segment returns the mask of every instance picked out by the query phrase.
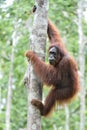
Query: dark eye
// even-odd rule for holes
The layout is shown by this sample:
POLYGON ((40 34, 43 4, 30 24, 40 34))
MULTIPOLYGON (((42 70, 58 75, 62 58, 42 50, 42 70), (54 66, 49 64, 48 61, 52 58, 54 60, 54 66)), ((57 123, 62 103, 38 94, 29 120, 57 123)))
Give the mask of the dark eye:
POLYGON ((53 55, 56 55, 56 52, 52 52, 53 55))

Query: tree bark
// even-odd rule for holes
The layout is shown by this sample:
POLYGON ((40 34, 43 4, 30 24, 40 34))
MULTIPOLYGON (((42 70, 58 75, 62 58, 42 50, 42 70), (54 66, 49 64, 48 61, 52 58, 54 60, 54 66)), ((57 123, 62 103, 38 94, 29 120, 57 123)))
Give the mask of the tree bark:
POLYGON ((79 61, 80 75, 80 82, 81 86, 80 101, 80 130, 85 130, 85 92, 84 81, 85 67, 85 55, 84 51, 85 53, 84 48, 83 33, 82 23, 82 19, 83 7, 83 1, 81 0, 79 1, 78 2, 78 32, 79 42, 78 40, 79 46, 79 61))
MULTIPOLYGON (((42 60, 45 60, 45 49, 46 51, 45 46, 46 42, 47 28, 47 19, 48 5, 48 1, 46 0, 36 0, 35 3, 35 4, 37 7, 34 17, 33 27, 32 32, 30 38, 30 49, 34 51, 40 56, 42 60)), ((41 100, 42 98, 42 84, 40 80, 41 79, 38 79, 34 72, 33 68, 30 62, 29 61, 28 73, 27 82, 28 98, 28 113, 27 126, 27 130, 41 130, 41 116, 39 110, 35 107, 31 105, 31 101, 32 99, 36 99, 41 100)))
POLYGON ((10 71, 9 75, 8 88, 7 101, 6 114, 6 129, 4 130, 10 130, 10 116, 11 106, 12 92, 12 87, 13 73, 13 69, 14 55, 14 47, 12 47, 11 61, 10 71))
MULTIPOLYGON (((14 66, 13 65, 14 64, 14 50, 17 43, 18 41, 17 31, 16 31, 16 28, 15 28, 12 36, 12 53, 11 53, 11 61, 10 61, 10 72, 9 72, 9 79, 8 79, 8 91, 7 91, 7 106, 6 106, 6 127, 5 130, 10 130, 10 113, 11 113, 11 101, 12 101, 13 70, 14 70, 14 66)), ((16 26, 15 26, 16 27, 16 26)))
POLYGON ((66 118, 65 129, 68 130, 69 130, 69 109, 67 105, 65 105, 65 110, 66 118))

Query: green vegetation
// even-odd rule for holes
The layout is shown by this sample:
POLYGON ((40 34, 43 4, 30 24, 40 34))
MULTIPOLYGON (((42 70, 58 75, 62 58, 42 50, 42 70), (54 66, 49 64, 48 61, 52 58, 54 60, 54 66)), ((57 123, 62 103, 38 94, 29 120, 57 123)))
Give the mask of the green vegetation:
MULTIPOLYGON (((6 103, 8 87, 8 83, 10 68, 10 60, 12 48, 12 35, 15 29, 15 26, 17 26, 17 30, 16 28, 18 38, 19 38, 17 45, 15 45, 15 50, 14 54, 15 54, 14 62, 13 79, 12 96, 11 117, 11 130, 19 130, 19 128, 26 128, 27 122, 27 91, 25 87, 24 88, 23 80, 27 65, 27 61, 25 57, 24 56, 25 51, 29 48, 29 34, 30 36, 27 26, 26 28, 27 22, 28 20, 32 21, 33 17, 32 13, 31 15, 31 10, 34 4, 34 1, 30 0, 16 0, 13 4, 13 5, 5 9, 2 8, 1 5, 3 5, 3 0, 0 5, 0 130, 4 130, 5 126, 6 103)), ((76 22, 77 20, 77 12, 76 14, 77 8, 77 0, 73 0, 73 2, 70 0, 65 1, 57 0, 50 0, 49 11, 49 16, 59 29, 64 42, 69 52, 74 56, 78 63, 78 27, 76 22)), ((42 118, 42 130, 53 130, 53 126, 56 125, 56 127, 60 130, 65 130, 66 118, 65 108, 61 107, 60 108, 56 108, 51 118, 42 118)), ((69 120, 70 130, 79 130, 80 120, 80 116, 79 118, 80 112, 80 101, 78 97, 76 100, 69 105, 69 116, 70 114, 69 120)), ((86 92, 87 90, 87 53, 85 53, 86 61, 85 68, 85 82, 86 92)), ((87 23, 86 23, 83 18, 83 25, 84 33, 87 37, 87 23)), ((44 94, 45 96, 48 90, 47 88, 44 88, 44 94)), ((87 121, 87 110, 85 111, 86 119, 87 121)), ((87 124, 86 122, 85 128, 87 129, 87 124)), ((87 107, 87 102, 86 104, 86 109, 87 107)), ((87 47, 84 49, 87 50, 87 47)), ((87 101, 87 97, 86 95, 86 99, 87 101)), ((28 23, 31 24, 32 22, 28 23)))

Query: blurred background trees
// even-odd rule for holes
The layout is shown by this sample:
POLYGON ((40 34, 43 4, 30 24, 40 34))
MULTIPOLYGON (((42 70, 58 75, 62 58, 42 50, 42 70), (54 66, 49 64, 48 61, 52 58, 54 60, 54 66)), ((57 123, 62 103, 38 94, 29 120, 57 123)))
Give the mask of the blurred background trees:
MULTIPOLYGON (((31 30, 32 23, 33 19, 34 16, 32 15, 31 10, 34 4, 34 0, 17 0, 12 2, 10 6, 3 0, 1 0, 0 3, 0 130, 4 130, 6 126, 6 113, 8 100, 7 99, 8 92, 9 80, 10 73, 12 73, 12 80, 11 86, 12 88, 10 112, 10 126, 11 130, 20 130, 20 128, 26 128, 27 122, 27 91, 23 83, 24 76, 26 69, 27 65, 27 61, 25 57, 24 56, 25 51, 29 48, 29 33, 31 30), (13 62, 11 59, 12 55, 12 49, 14 49, 14 58, 13 62), (11 70, 11 64, 13 64, 13 68, 11 70), (26 26, 30 26, 30 28, 28 27, 26 26)), ((52 116, 53 117, 47 118, 42 117, 42 130, 80 130, 86 130, 87 128, 87 123, 85 122, 87 119, 87 64, 87 0, 73 0, 73 2, 70 0, 65 1, 57 0, 50 0, 49 3, 49 16, 54 23, 55 23, 59 30, 63 40, 67 48, 71 55, 73 55, 78 63, 79 67, 79 71, 81 79, 81 84, 82 86, 81 93, 79 93, 78 98, 68 106, 62 107, 57 107, 55 111, 52 116)), ((44 87, 44 97, 47 93, 48 89, 44 87)), ((47 63, 47 59, 46 57, 46 61, 47 63)))

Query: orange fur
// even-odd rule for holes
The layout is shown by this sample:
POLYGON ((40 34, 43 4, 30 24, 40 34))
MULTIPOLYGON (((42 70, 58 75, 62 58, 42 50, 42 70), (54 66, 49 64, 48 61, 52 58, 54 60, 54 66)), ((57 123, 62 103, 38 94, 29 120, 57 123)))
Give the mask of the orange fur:
POLYGON ((77 64, 73 58, 68 54, 68 52, 65 47, 62 41, 58 31, 56 27, 54 26, 50 20, 48 20, 48 29, 47 31, 50 42, 51 43, 49 49, 55 46, 61 54, 61 59, 56 66, 48 65, 43 62, 33 51, 27 51, 26 53, 26 57, 28 57, 31 61, 33 66, 36 73, 42 81, 44 83, 49 86, 51 86, 51 90, 46 99, 44 103, 44 104, 41 102, 37 100, 32 100, 32 102, 31 103, 37 107, 40 110, 41 114, 41 115, 46 116, 49 114, 54 107, 56 103, 60 104, 61 105, 68 103, 73 100, 73 99, 77 94, 80 88, 79 83, 78 69, 77 64))

